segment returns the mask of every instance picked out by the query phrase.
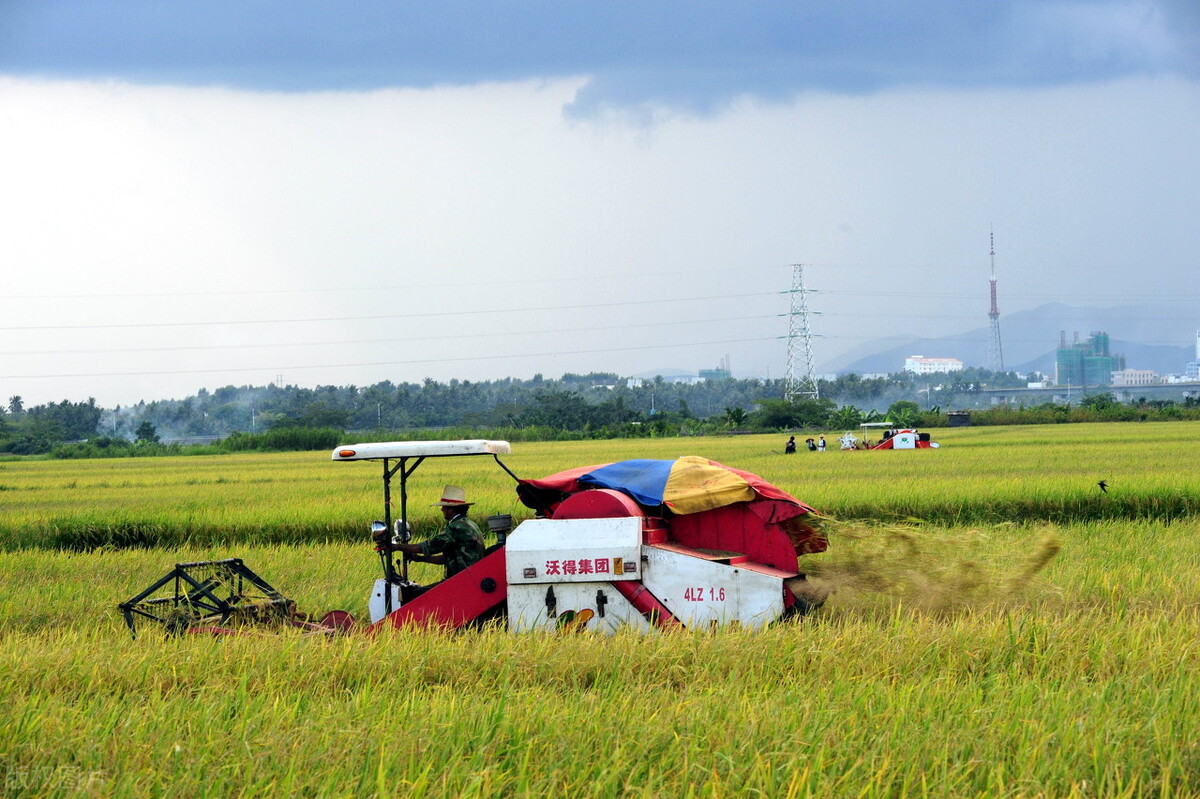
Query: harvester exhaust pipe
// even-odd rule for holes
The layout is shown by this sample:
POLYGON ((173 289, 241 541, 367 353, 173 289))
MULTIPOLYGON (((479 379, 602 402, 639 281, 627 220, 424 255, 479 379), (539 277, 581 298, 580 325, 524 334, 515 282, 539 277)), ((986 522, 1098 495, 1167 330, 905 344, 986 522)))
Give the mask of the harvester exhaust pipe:
POLYGON ((504 544, 508 535, 512 529, 512 516, 509 514, 498 514, 487 517, 487 525, 490 532, 495 535, 498 544, 504 544))

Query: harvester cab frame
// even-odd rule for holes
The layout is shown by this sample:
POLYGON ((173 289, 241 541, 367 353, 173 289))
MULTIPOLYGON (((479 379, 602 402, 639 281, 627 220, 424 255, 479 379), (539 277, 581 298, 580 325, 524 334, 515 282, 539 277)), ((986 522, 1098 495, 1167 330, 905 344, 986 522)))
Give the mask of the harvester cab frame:
MULTIPOLYGON (((507 441, 475 439, 471 440, 390 442, 365 443, 338 447, 332 454, 333 461, 380 461, 382 465, 384 520, 372 523, 372 536, 389 531, 392 543, 408 543, 412 532, 408 522, 408 479, 427 458, 483 456, 491 455, 499 466, 518 483, 518 476, 502 462, 498 456, 511 454, 511 446, 507 441), (398 519, 393 520, 392 479, 399 475, 400 513, 398 519)), ((385 617, 399 606, 401 590, 412 585, 408 578, 408 555, 402 555, 399 574, 395 569, 393 551, 388 547, 379 547, 383 575, 372 594, 372 618, 381 612, 385 617)))

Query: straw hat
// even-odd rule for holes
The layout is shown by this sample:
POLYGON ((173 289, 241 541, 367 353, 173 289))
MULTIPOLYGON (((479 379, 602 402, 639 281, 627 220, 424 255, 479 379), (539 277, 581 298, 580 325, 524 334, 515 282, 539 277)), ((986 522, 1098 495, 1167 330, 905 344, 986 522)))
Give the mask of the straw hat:
POLYGON ((452 485, 446 485, 442 493, 442 497, 440 501, 433 503, 433 506, 450 507, 466 507, 475 504, 466 501, 465 489, 461 487, 452 485))

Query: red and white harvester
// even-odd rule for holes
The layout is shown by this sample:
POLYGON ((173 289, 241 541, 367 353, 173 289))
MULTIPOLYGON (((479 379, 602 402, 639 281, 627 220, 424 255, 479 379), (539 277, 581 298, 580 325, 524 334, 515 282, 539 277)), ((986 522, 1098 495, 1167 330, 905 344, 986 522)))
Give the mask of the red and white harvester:
MULTIPOLYGON (((544 630, 614 632, 623 628, 647 631, 676 628, 701 629, 733 625, 756 629, 790 616, 802 616, 825 599, 798 569, 797 556, 825 551, 827 545, 816 511, 755 475, 695 456, 669 460, 631 460, 574 469, 539 479, 519 479, 498 457, 511 451, 505 441, 446 441, 366 443, 337 447, 331 456, 334 461, 374 461, 382 466, 384 519, 371 524, 383 571, 369 598, 370 631, 388 628, 438 627, 451 630, 494 622, 515 631, 544 630), (513 528, 511 515, 490 516, 486 524, 498 539, 481 560, 433 586, 419 586, 409 580, 406 555, 397 566, 391 544, 409 541, 408 479, 429 458, 490 456, 515 480, 518 499, 536 514, 513 528)), ((236 558, 177 564, 173 570, 118 607, 135 638, 138 623, 153 623, 170 633, 241 635, 251 626, 293 627, 321 635, 356 628, 353 617, 343 611, 331 611, 318 620, 297 612, 295 604, 236 558)))
POLYGON ((331 456, 334 461, 374 461, 382 465, 384 517, 372 530, 399 543, 408 541, 408 479, 427 458, 490 456, 517 481, 517 497, 536 514, 511 530, 511 516, 491 516, 486 523, 498 539, 481 560, 442 582, 415 593, 403 555, 398 569, 388 546, 377 547, 383 570, 368 601, 372 628, 436 626, 453 629, 494 621, 514 630, 590 630, 607 633, 622 629, 712 628, 731 624, 754 629, 814 609, 824 598, 797 568, 797 556, 824 551, 827 545, 816 511, 755 475, 695 456, 673 460, 632 460, 574 469, 539 479, 518 479, 498 457, 511 451, 507 441, 453 441, 366 443, 337 447, 331 456), (399 477, 399 516, 393 519, 394 478, 399 477))
POLYGON ((931 440, 930 434, 920 432, 916 429, 898 426, 890 422, 868 422, 861 425, 864 441, 869 441, 868 433, 872 429, 879 428, 881 436, 878 442, 866 445, 868 449, 877 450, 938 449, 940 444, 931 440))

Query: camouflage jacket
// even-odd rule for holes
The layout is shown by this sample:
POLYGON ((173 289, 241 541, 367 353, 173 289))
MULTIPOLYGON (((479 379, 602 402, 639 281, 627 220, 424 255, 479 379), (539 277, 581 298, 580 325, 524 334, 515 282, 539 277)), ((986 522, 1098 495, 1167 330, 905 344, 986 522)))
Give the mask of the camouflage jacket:
POLYGON ((464 513, 452 518, 443 530, 433 537, 421 543, 422 554, 427 555, 443 554, 445 558, 445 576, 449 578, 482 558, 485 548, 480 530, 464 513))

